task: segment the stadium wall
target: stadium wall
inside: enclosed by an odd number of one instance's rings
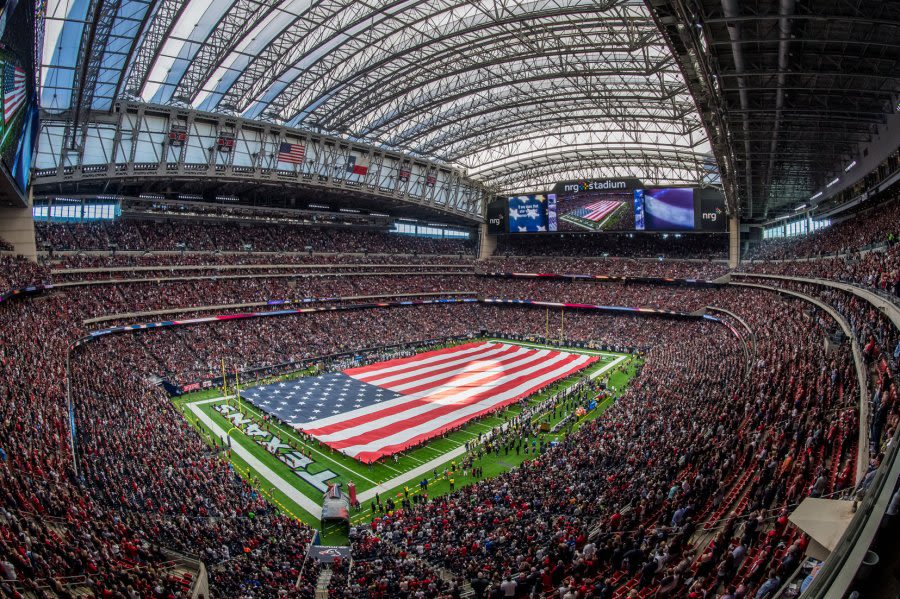
[[[33,215],[30,207],[0,207],[0,239],[4,240],[13,245],[15,253],[36,262],[37,256]]]

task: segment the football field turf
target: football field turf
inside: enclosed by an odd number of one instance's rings
[[[586,376],[598,377],[612,371],[610,383],[620,393],[634,373],[637,361],[628,355],[571,348],[555,348],[516,341],[486,340],[519,350],[536,349],[590,356],[588,366],[558,380],[547,389],[475,417],[456,429],[427,439],[423,444],[393,454],[374,463],[366,464],[318,440],[305,436],[284,422],[265,416],[266,412],[244,399],[239,400],[230,387],[226,398],[218,388],[173,398],[176,405],[209,443],[224,448],[235,469],[259,491],[285,512],[319,529],[323,493],[328,483],[339,483],[346,492],[348,482],[353,482],[363,509],[351,512],[351,522],[356,523],[371,519],[370,503],[377,492],[382,500],[402,494],[407,487],[410,494],[419,493],[419,480],[429,479],[428,493],[431,498],[450,492],[449,479],[453,477],[456,489],[475,481],[459,472],[449,473],[453,464],[458,464],[466,454],[466,444],[515,418],[524,409],[541,404],[554,394],[569,387]],[[510,455],[486,455],[476,461],[488,479],[514,467],[535,454]],[[538,412],[531,417],[551,427],[569,414],[561,411]],[[609,399],[576,419],[572,430],[601,414],[609,404]],[[344,540],[342,532],[323,531],[326,541],[339,543]],[[291,378],[306,383],[314,382],[321,377],[309,376],[299,379],[289,376],[266,384],[272,385]],[[248,390],[261,385],[251,384],[242,387],[241,395],[248,396]],[[558,439],[561,433],[546,433],[548,443]]]

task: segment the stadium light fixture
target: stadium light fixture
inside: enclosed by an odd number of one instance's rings
[[[343,213],[347,213],[358,214],[361,212],[359,210],[344,208],[340,208],[339,211]]]
[[[824,192],[820,191],[814,195],[809,199],[812,201],[813,201],[822,196]]]
[[[804,209],[808,206],[805,203],[795,208],[795,211],[799,211]]]
[[[826,185],[826,188],[829,188],[839,182],[840,178],[838,177],[837,177],[834,179]]]
[[[856,166],[857,162],[857,161],[853,160],[847,167],[845,167],[844,171],[847,172],[855,166]]]
[[[330,206],[319,204],[309,204],[308,207],[311,208],[316,209],[329,210]]]

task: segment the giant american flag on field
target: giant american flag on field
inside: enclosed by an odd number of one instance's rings
[[[592,364],[598,357],[578,353],[532,348],[500,342],[475,342],[328,374],[250,388],[240,392],[243,398],[346,455],[367,463],[414,446],[459,426],[472,419],[516,402],[555,381],[566,377]]]

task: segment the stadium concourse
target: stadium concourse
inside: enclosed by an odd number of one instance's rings
[[[500,257],[474,262],[470,244],[389,237],[368,256],[340,253],[322,233],[293,228],[294,244],[314,246],[314,254],[211,253],[229,241],[208,225],[192,253],[82,254],[113,239],[137,251],[164,252],[194,224],[40,225],[37,232],[56,247],[37,264],[15,257],[3,257],[3,283],[8,290],[43,284],[44,290],[8,296],[2,304],[2,504],[0,536],[3,593],[9,596],[188,596],[193,576],[174,555],[193,556],[207,566],[210,597],[314,596],[322,579],[333,597],[554,597],[687,596],[767,597],[794,575],[811,540],[787,518],[806,497],[853,497],[869,486],[900,419],[895,379],[900,337],[893,322],[861,296],[820,282],[831,279],[896,297],[899,286],[897,244],[878,245],[896,231],[886,226],[871,235],[873,216],[865,215],[777,248],[779,252],[810,252],[810,261],[745,263],[743,278],[820,299],[846,321],[863,351],[867,377],[859,378],[847,343],[826,350],[825,340],[839,326],[831,313],[798,297],[734,285],[674,285],[665,278],[718,280],[730,270],[695,247],[682,254],[703,260],[594,258],[589,250],[570,258],[548,246],[548,256]],[[416,298],[422,293],[665,309],[687,313],[715,305],[727,326],[710,321],[571,309],[549,332],[567,342],[642,352],[645,362],[635,380],[603,414],[514,469],[438,496],[418,496],[389,510],[370,508],[374,517],[350,529],[352,560],[321,564],[305,557],[315,532],[268,501],[267,484],[229,464],[227,447],[206,444],[154,380],[185,384],[219,377],[223,349],[242,372],[354,350],[497,331],[514,338],[543,338],[548,327],[546,310],[519,305],[468,303],[380,307],[225,321],[104,336],[72,352],[67,379],[67,357],[72,344],[92,329],[147,320],[164,311],[167,319],[245,312],[246,304],[317,297],[349,305],[351,297]],[[470,448],[474,455],[509,452],[540,432],[525,425],[495,432]],[[638,278],[618,280],[490,276],[516,270]],[[860,380],[870,413],[869,440],[858,474]],[[282,236],[251,228],[254,250],[280,252]],[[70,446],[67,392],[71,398],[75,444]],[[768,273],[801,277],[808,281],[757,278]],[[309,276],[315,265],[329,265],[328,276]],[[859,256],[853,243],[878,247]],[[341,231],[342,243],[354,244],[352,232]],[[812,256],[841,249],[837,258]],[[372,248],[371,233],[357,243]]]

